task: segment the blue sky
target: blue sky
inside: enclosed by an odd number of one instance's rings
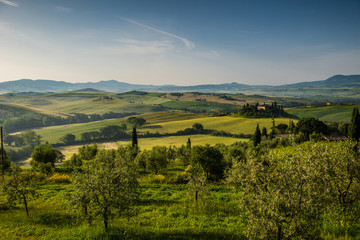
[[[234,82],[249,84],[265,84],[276,85],[304,81],[322,80],[336,74],[360,74],[360,0],[325,1],[287,0],[278,1],[238,0],[128,0],[99,1],[87,0],[0,0],[0,82],[25,78],[32,79],[48,79],[72,82],[90,82],[114,79],[120,81],[138,84],[167,84],[186,85]]]

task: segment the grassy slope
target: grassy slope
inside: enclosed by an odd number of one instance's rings
[[[318,107],[302,108],[298,108],[286,109],[287,112],[291,114],[295,115],[301,118],[308,117],[313,117],[323,121],[349,121],[351,117],[353,107],[359,107],[360,105],[348,106],[336,105],[334,106]]]
[[[199,112],[203,111],[210,112],[233,112],[239,109],[241,107],[231,104],[214,102],[200,101],[168,101],[170,102],[163,103],[162,106],[172,109],[187,109],[191,111]]]
[[[36,110],[36,109],[24,106],[18,104],[8,103],[0,103],[0,119],[7,119],[15,117],[32,116],[37,117],[44,116],[42,112]]]
[[[91,114],[95,113],[99,114],[103,114],[111,111],[116,112],[137,112],[141,113],[150,112],[154,109],[154,106],[142,104],[134,103],[130,103],[119,99],[107,100],[105,99],[101,100],[97,100],[97,98],[92,98],[90,99],[85,99],[75,100],[68,102],[58,101],[51,105],[47,105],[43,106],[44,109],[49,110],[65,113],[77,112],[87,114]]]
[[[187,128],[191,128],[194,123],[202,123],[205,129],[220,130],[226,131],[235,134],[253,134],[257,124],[268,129],[272,126],[272,119],[259,118],[255,119],[247,118],[223,117],[202,117],[205,115],[194,115],[179,113],[180,114],[173,113],[169,115],[166,122],[161,122],[166,114],[162,113],[157,115],[157,119],[155,114],[149,114],[151,124],[146,125],[138,129],[139,134],[147,131],[155,133],[155,132],[164,133],[174,133],[180,130],[183,130]],[[69,133],[74,134],[79,140],[82,132],[96,131],[105,126],[119,124],[126,119],[109,119],[111,120],[106,120],[88,123],[71,124],[59,126],[46,127],[35,130],[37,134],[43,136],[43,141],[47,141],[50,143],[57,143],[61,137]],[[275,120],[276,124],[283,123],[288,124],[289,119],[285,118],[280,118]],[[187,119],[193,117],[199,117],[201,118]],[[174,120],[176,119],[186,119],[184,120]],[[146,119],[146,114],[144,115]]]
[[[147,124],[152,124],[157,123],[174,121],[185,120],[200,118],[204,117],[209,116],[208,114],[200,113],[195,113],[175,112],[170,112],[172,113],[166,112],[158,112],[156,113],[150,113],[142,114],[141,117],[145,118],[147,122]]]
[[[138,131],[143,132],[147,131],[151,132],[168,133],[173,133],[186,128],[191,128],[194,123],[201,123],[205,129],[221,130],[229,132],[235,134],[241,134],[239,133],[248,134],[253,134],[258,123],[261,128],[265,126],[268,130],[272,125],[272,119],[268,118],[252,118],[218,117],[205,117],[199,118],[186,120],[166,122],[146,125]],[[280,123],[288,124],[290,119],[284,118],[278,118],[280,119],[275,119],[276,125]]]
[[[61,116],[65,116],[69,113],[74,112],[78,112],[87,114],[96,113],[102,114],[109,111],[120,112],[137,112],[142,113],[154,111],[158,111],[161,105],[175,109],[182,109],[186,108],[195,111],[202,111],[205,109],[208,111],[231,111],[239,109],[243,104],[248,103],[253,104],[257,102],[261,103],[275,101],[279,103],[286,101],[294,101],[303,102],[303,100],[285,99],[276,99],[254,95],[247,95],[239,94],[231,95],[227,94],[227,96],[237,100],[227,100],[223,98],[226,95],[220,94],[200,94],[186,93],[181,97],[176,97],[163,93],[141,93],[131,92],[118,94],[99,92],[75,92],[77,91],[36,96],[10,96],[0,95],[0,102],[13,103],[28,107],[45,114]],[[113,100],[102,99],[98,99],[103,96],[112,97]],[[194,101],[199,98],[204,99],[208,101]]]
[[[70,133],[75,135],[77,139],[80,139],[81,133],[85,132],[94,131],[99,131],[100,128],[111,125],[118,125],[124,120],[118,119],[106,119],[108,120],[96,121],[97,122],[84,123],[72,124],[56,126],[47,127],[36,129],[34,129],[36,133],[42,136],[42,141],[47,141],[51,144],[59,142],[59,138],[60,138],[65,135]]]
[[[209,189],[210,195],[205,198],[201,195],[197,205],[187,196],[188,189],[187,185],[147,184],[141,184],[139,188],[139,200],[133,208],[134,212],[129,216],[116,217],[110,221],[110,232],[106,235],[101,220],[96,220],[90,227],[85,223],[77,223],[71,211],[72,206],[68,205],[65,195],[71,188],[71,184],[54,184],[48,183],[41,186],[39,198],[29,202],[30,217],[26,217],[26,213],[21,205],[14,209],[0,209],[0,239],[110,239],[241,239],[246,226],[238,203],[240,195],[234,190],[224,187],[214,186]]]

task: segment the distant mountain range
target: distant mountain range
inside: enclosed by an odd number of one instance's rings
[[[111,92],[122,92],[134,90],[139,91],[181,92],[198,92],[249,93],[256,93],[268,95],[271,93],[279,94],[285,96],[287,90],[302,89],[313,89],[332,88],[336,89],[351,88],[360,88],[360,75],[336,75],[325,80],[319,81],[295,83],[278,86],[264,85],[250,85],[240,84],[235,82],[222,84],[213,84],[190,86],[160,85],[162,86],[152,85],[145,85],[131,84],[114,80],[83,83],[71,83],[62,81],[44,80],[38,80],[24,79],[0,83],[0,92],[4,93],[9,92],[58,92],[73,91],[83,89],[94,89]]]

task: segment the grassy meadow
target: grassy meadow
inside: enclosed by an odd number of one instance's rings
[[[300,118],[311,117],[317,118],[322,121],[342,121],[346,122],[350,120],[352,112],[353,107],[359,107],[360,105],[334,105],[332,106],[310,107],[296,108],[292,108],[286,109],[287,112]]]
[[[172,113],[168,117],[166,113],[153,114],[153,113],[148,115],[147,114],[139,115],[147,119],[149,115],[149,123],[137,129],[139,133],[143,133],[147,132],[154,133],[158,132],[162,134],[167,133],[174,133],[187,128],[191,128],[194,123],[199,123],[203,125],[205,129],[229,132],[233,134],[253,134],[258,123],[261,128],[265,126],[268,130],[272,125],[272,118],[257,118],[255,119],[239,117],[230,117],[226,116],[220,117],[212,117],[208,115],[200,114]],[[98,131],[100,128],[111,125],[118,125],[121,123],[126,121],[126,118],[122,119],[112,119],[86,123],[82,123],[54,126],[35,129],[36,133],[42,136],[42,140],[53,144],[58,143],[60,138],[67,134],[74,134],[78,140],[81,138],[81,133],[91,131]],[[289,118],[277,118],[275,121],[276,125],[280,123],[289,124]]]
[[[144,131],[164,133],[173,133],[186,128],[190,128],[194,123],[199,123],[203,125],[204,129],[208,129],[229,132],[233,134],[253,134],[258,123],[261,128],[265,126],[268,130],[272,125],[272,118],[254,118],[232,117],[224,116],[222,117],[204,117],[200,118],[177,121],[166,122],[160,123],[156,123],[143,126],[139,131],[144,132]],[[289,124],[289,118],[276,118],[275,121],[276,125],[282,123]]]
[[[241,212],[238,202],[240,194],[226,187],[216,186],[210,187],[207,195],[201,196],[201,200],[196,203],[192,200],[192,196],[188,195],[188,187],[184,185],[152,184],[141,184],[139,189],[140,195],[137,203],[129,214],[115,218],[111,221],[109,233],[105,232],[101,222],[96,221],[90,226],[86,224],[77,222],[66,200],[66,192],[71,191],[71,184],[65,184],[46,183],[41,186],[39,198],[29,202],[30,215],[28,218],[22,206],[9,210],[0,209],[0,239],[115,239],[232,239],[244,239],[244,219],[240,218]]]

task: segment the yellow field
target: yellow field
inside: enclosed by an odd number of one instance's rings
[[[208,144],[213,145],[222,143],[226,145],[241,141],[249,141],[248,139],[244,139],[227,137],[219,137],[207,135],[191,135],[187,136],[175,136],[155,138],[139,138],[138,143],[141,150],[150,149],[154,146],[158,145],[163,146],[178,146],[185,145],[189,137],[191,140],[192,146],[199,145],[203,145]],[[56,148],[59,150],[65,155],[65,161],[69,160],[72,155],[78,152],[78,148],[84,145],[71,145],[73,146],[68,146]],[[131,141],[120,141],[116,142],[99,143],[98,145],[100,149],[116,149],[120,146],[125,146],[131,144]],[[32,166],[30,165],[31,157],[25,160],[17,163],[23,168],[29,168]]]
[[[266,127],[269,131],[272,124],[272,119],[268,118],[252,118],[230,117],[201,117],[203,118],[190,119],[186,120],[166,122],[162,123],[152,124],[146,125],[139,130],[139,132],[144,132],[148,131],[150,132],[169,133],[173,133],[186,128],[191,128],[194,123],[199,123],[203,125],[205,129],[209,129],[221,131],[221,130],[229,132],[233,134],[253,134],[255,131],[256,125],[259,124],[260,128]],[[275,124],[283,123],[288,124],[290,120],[287,118],[275,118]]]
[[[180,146],[184,144],[185,145],[187,141],[188,138],[190,137],[192,145],[203,145],[207,144],[214,145],[218,143],[223,143],[227,145],[240,141],[248,141],[248,139],[243,139],[227,137],[219,137],[207,135],[189,135],[187,136],[174,136],[154,138],[140,138],[139,137],[138,142],[140,149],[150,149],[154,146],[158,145],[165,146]],[[122,146],[125,146],[131,143],[130,141],[119,141],[118,144]]]

